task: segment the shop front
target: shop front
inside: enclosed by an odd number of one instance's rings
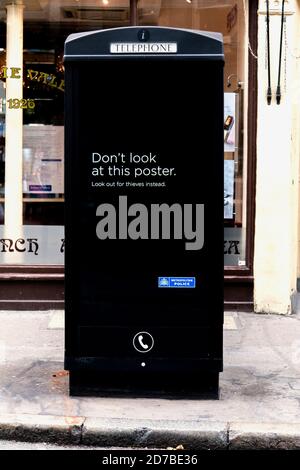
[[[80,1],[72,0],[12,0],[0,2],[0,255],[0,309],[62,308],[64,303],[64,94],[65,88],[63,50],[67,36],[73,33],[134,25],[170,27],[222,32],[224,39],[225,66],[224,71],[224,268],[225,308],[253,309],[253,283],[256,153],[257,93],[257,44],[258,2],[242,0],[84,0]],[[209,147],[209,142],[199,142],[195,165],[197,172],[208,166],[200,161],[211,157],[202,152]],[[126,94],[128,103],[135,92],[135,83],[130,87],[124,87],[120,76],[117,93]],[[196,80],[180,86],[192,88],[195,95],[210,93],[210,85],[204,91]],[[105,72],[99,79],[99,85],[106,96]],[[197,119],[201,109],[191,109],[192,119]],[[85,239],[78,241],[78,249],[81,253],[85,248]],[[162,87],[169,87],[162,76],[157,76]],[[96,115],[99,110],[95,110],[91,101],[90,110]],[[142,106],[143,95],[139,99]]]

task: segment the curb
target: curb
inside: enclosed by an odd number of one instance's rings
[[[300,448],[300,423],[238,423],[232,422],[230,424],[229,441],[228,446],[229,450],[299,450]]]
[[[5,440],[12,440],[28,442],[42,442],[62,444],[80,444],[85,417],[64,417],[49,415],[34,415],[26,414],[22,415],[8,414],[0,414],[0,439]]]
[[[227,446],[227,434],[228,436],[227,424],[215,422],[199,422],[161,421],[155,421],[141,420],[132,422],[120,420],[103,420],[87,418],[82,429],[82,445],[89,445],[98,446],[144,447],[161,448],[165,449],[169,447],[175,448],[181,444],[184,449],[193,450],[226,450]]]
[[[185,450],[263,450],[271,449],[280,450],[300,450],[300,423],[247,423],[233,422],[229,423],[198,421],[185,422],[175,421],[126,420],[77,417],[68,417],[48,415],[21,415],[7,414],[0,417],[0,440],[11,440],[27,442],[42,442],[55,444],[106,447],[167,449],[169,447],[175,448],[181,444]]]
[[[42,442],[60,444],[67,444],[106,447],[130,447],[141,448],[152,447],[164,449],[181,445],[186,449],[203,450],[226,450],[228,433],[227,424],[222,423],[166,421],[132,420],[91,418],[79,417],[68,417],[48,415],[31,415],[27,414],[21,415],[8,414],[0,416],[0,440],[16,440],[26,442]]]

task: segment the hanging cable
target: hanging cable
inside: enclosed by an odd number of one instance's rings
[[[267,97],[267,101],[268,105],[270,105],[272,100],[271,81],[271,75],[270,56],[270,32],[269,25],[270,21],[269,8],[269,0],[266,0],[267,13],[266,17],[267,37],[267,56],[268,76],[268,80]]]
[[[280,104],[281,100],[281,69],[282,55],[283,35],[283,30],[285,18],[284,17],[284,10],[285,0],[282,0],[282,5],[281,22],[281,26],[280,43],[279,58],[278,73],[278,77],[276,93],[276,101],[278,105]]]

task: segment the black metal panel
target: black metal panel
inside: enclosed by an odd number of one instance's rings
[[[91,60],[98,58],[105,57],[106,59],[119,57],[121,55],[110,53],[110,45],[115,42],[132,43],[138,42],[146,44],[151,43],[176,42],[178,51],[177,49],[176,57],[190,57],[194,55],[198,58],[204,58],[207,60],[223,61],[223,44],[221,34],[172,28],[156,27],[149,26],[144,28],[138,27],[129,27],[110,29],[85,33],[78,33],[70,35],[66,41],[65,46],[65,61],[72,61]],[[142,33],[146,31],[146,36],[143,37],[148,40],[143,39]],[[140,59],[142,54],[134,56]],[[161,57],[155,54],[156,59]],[[132,58],[131,54],[126,55]],[[122,54],[123,59],[126,54]]]
[[[65,46],[66,74],[66,254],[66,368],[76,372],[76,382],[78,386],[78,370],[134,371],[141,381],[150,373],[162,371],[176,373],[176,364],[180,364],[180,370],[197,372],[211,370],[215,382],[215,373],[222,370],[223,278],[223,49],[220,35],[164,28],[137,28],[133,27],[70,36]],[[176,43],[177,53],[136,53],[131,44],[140,42],[157,44]],[[194,282],[176,280],[177,287],[158,287],[160,278],[195,278],[195,287],[186,287]],[[111,43],[128,44],[133,53],[110,54]],[[141,352],[134,348],[139,341]],[[158,217],[158,206],[164,214]]]

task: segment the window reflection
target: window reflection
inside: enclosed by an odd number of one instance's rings
[[[244,42],[245,36],[245,13],[243,0],[193,0],[188,2],[184,0],[141,0],[138,4],[138,20],[140,25],[167,26],[222,32],[224,40],[225,63],[224,70],[224,99],[225,103],[224,116],[224,174],[225,178],[224,195],[224,265],[245,266],[246,228],[246,188],[245,159],[246,161],[244,130],[246,119],[245,98],[246,54]],[[199,93],[209,92],[209,83],[206,90],[198,90]]]

